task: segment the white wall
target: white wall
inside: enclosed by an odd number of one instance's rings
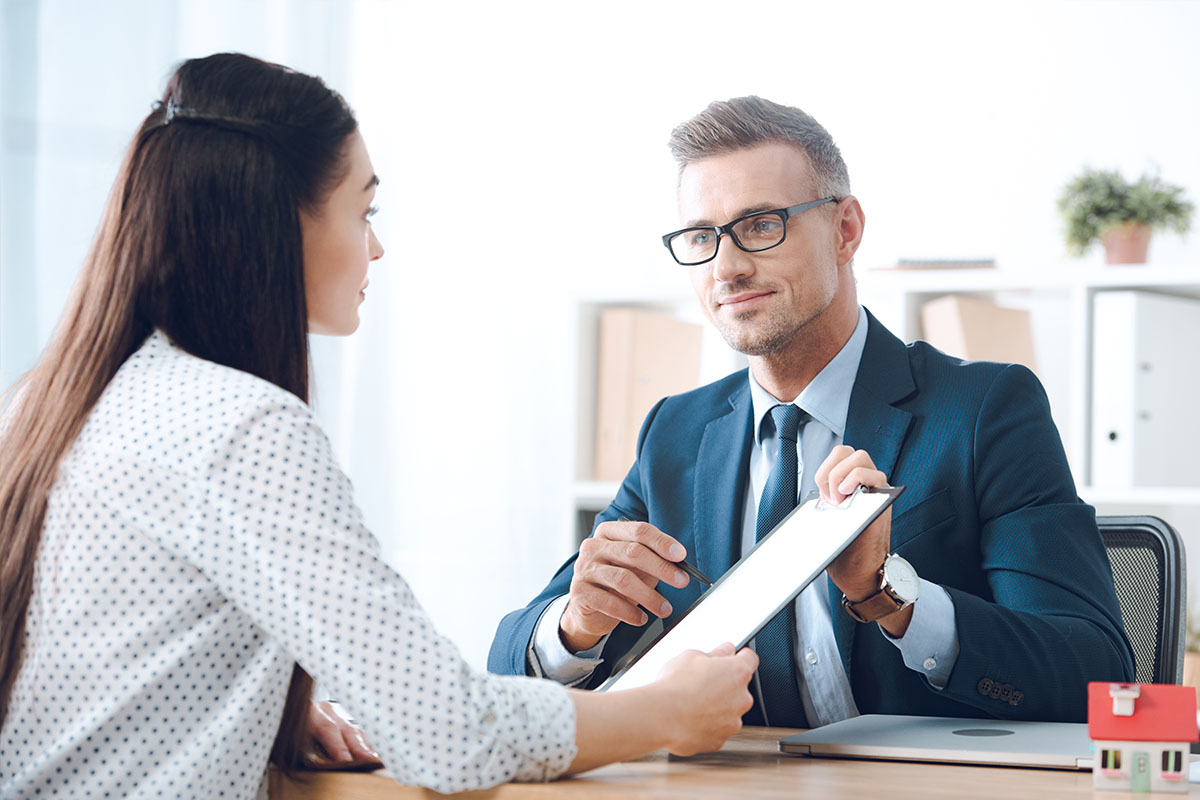
[[[323,74],[355,105],[382,184],[376,226],[388,254],[373,268],[361,332],[347,342],[318,344],[318,407],[356,484],[368,520],[438,623],[481,665],[498,617],[534,595],[560,561],[564,500],[572,475],[572,355],[569,351],[570,298],[585,288],[623,291],[684,282],[657,239],[674,225],[674,168],[664,145],[670,128],[713,100],[752,92],[811,111],[838,139],[869,221],[858,270],[905,257],[993,256],[1004,270],[1057,269],[1064,252],[1053,203],[1060,186],[1084,164],[1119,167],[1132,175],[1152,165],[1200,198],[1200,92],[1199,4],[1187,2],[822,3],[609,2],[605,4],[445,2],[78,2],[43,1],[37,55],[44,155],[56,160],[39,173],[35,263],[41,279],[28,358],[43,342],[90,237],[124,143],[177,57],[237,48]],[[1151,260],[1200,266],[1200,238],[1157,237]]]
[[[571,478],[568,442],[573,435],[568,306],[575,292],[596,286],[626,291],[684,281],[657,239],[674,226],[674,169],[664,144],[671,128],[713,100],[752,92],[811,111],[838,139],[869,221],[857,268],[886,265],[898,257],[995,257],[1003,270],[1058,268],[1065,254],[1054,203],[1060,187],[1084,164],[1121,168],[1132,176],[1152,166],[1200,196],[1200,155],[1194,137],[1200,123],[1198,3],[705,3],[607,3],[582,12],[564,5],[359,2],[356,8],[351,86],[367,140],[383,181],[376,227],[389,252],[375,268],[360,343],[388,341],[377,400],[364,406],[351,472],[372,483],[367,514],[390,522],[386,534],[392,554],[434,614],[476,660],[483,658],[495,620],[539,590],[562,558],[562,502]],[[1151,260],[1200,266],[1198,238],[1156,237]],[[449,218],[456,234],[438,236]],[[1078,266],[1096,269],[1096,253]]]

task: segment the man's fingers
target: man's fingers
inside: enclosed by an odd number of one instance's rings
[[[840,502],[852,494],[861,486],[878,487],[887,486],[886,476],[871,465],[864,465],[858,466],[845,462],[831,471],[829,493],[832,500],[836,502]]]
[[[838,490],[844,495],[849,495],[860,486],[877,487],[887,486],[887,479],[882,472],[876,469],[865,467],[855,467],[845,476],[838,485]]]
[[[687,552],[678,542],[648,523],[623,521],[602,523],[595,534],[581,543],[571,583],[568,608],[559,626],[575,647],[583,648],[588,641],[610,632],[619,621],[638,627],[647,623],[650,614],[665,618],[674,612],[670,603],[655,590],[661,580],[680,589],[689,583],[688,576],[668,559],[681,560]]]
[[[620,621],[635,626],[644,625],[648,620],[646,613],[636,604],[601,587],[591,585],[577,591],[572,587],[570,604],[574,605],[577,618],[582,625],[607,633],[613,625],[588,625],[589,617],[603,617]]]
[[[829,478],[831,470],[849,456],[854,453],[854,449],[846,445],[836,445],[819,467],[815,476],[815,483],[822,497],[827,500],[833,500],[829,491]]]
[[[888,485],[886,476],[876,468],[868,453],[862,450],[853,450],[847,446],[842,445],[834,449],[818,470],[816,482],[823,498],[830,502],[840,503],[860,486],[880,487]]]
[[[661,617],[668,617],[673,611],[669,603],[663,596],[647,585],[630,570],[614,566],[601,566],[595,572],[599,586],[636,605],[641,606],[651,613]]]
[[[580,611],[602,614],[639,627],[647,621],[641,608],[657,616],[666,618],[673,612],[673,608],[663,596],[648,586],[636,575],[627,569],[606,565],[600,565],[591,570],[587,580],[577,576],[573,579],[570,591],[572,599]]]
[[[609,566],[631,569],[651,579],[644,583],[651,588],[660,580],[679,588],[685,586],[688,580],[686,574],[671,562],[662,558],[657,552],[636,540],[614,540],[592,537],[581,543],[580,556],[576,566],[576,573],[582,573],[586,579],[600,581],[595,576],[596,571]]]
[[[616,541],[625,541],[636,542],[650,549],[663,559],[670,561],[679,561],[686,557],[686,550],[677,540],[648,523],[629,521],[603,523],[599,526],[594,537]]]
[[[831,465],[823,488],[829,499],[835,502],[839,502],[849,495],[854,488],[850,486],[850,491],[842,491],[842,487],[848,484],[848,476],[856,469],[870,464],[869,456],[863,451],[851,451],[835,464]]]

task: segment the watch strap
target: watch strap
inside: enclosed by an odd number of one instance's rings
[[[881,588],[878,592],[859,602],[850,602],[844,593],[842,597],[842,606],[853,618],[862,623],[872,622],[901,610],[907,605],[904,601],[890,592],[885,588]]]

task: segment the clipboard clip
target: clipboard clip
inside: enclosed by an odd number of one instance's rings
[[[905,487],[870,487],[860,485],[857,489],[845,498],[841,503],[835,504],[827,502],[816,492],[811,492],[806,500],[816,498],[815,510],[819,511],[832,510],[847,510],[858,495],[868,493],[880,493],[899,494],[897,489],[901,490]]]

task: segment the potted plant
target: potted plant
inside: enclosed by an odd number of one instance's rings
[[[1166,183],[1157,175],[1144,175],[1135,183],[1129,183],[1116,171],[1098,170],[1087,168],[1063,188],[1057,206],[1065,221],[1068,250],[1081,256],[1094,241],[1101,240],[1105,247],[1107,264],[1145,263],[1151,230],[1172,230],[1183,235],[1188,232],[1194,207],[1185,197],[1183,187]]]

